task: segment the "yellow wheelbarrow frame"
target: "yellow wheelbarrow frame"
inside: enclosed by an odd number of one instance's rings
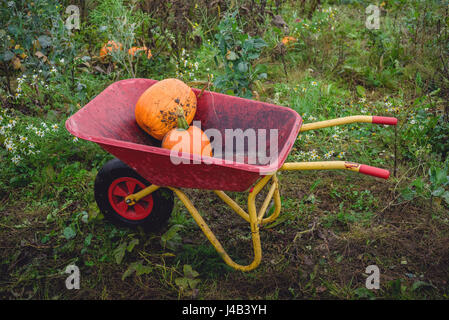
[[[249,223],[251,229],[254,258],[250,264],[246,265],[240,265],[232,260],[216,237],[193,204],[184,192],[177,188],[169,187],[178,197],[192,216],[195,221],[227,265],[235,269],[243,271],[250,271],[256,268],[260,264],[262,257],[262,251],[259,231],[261,226],[274,221],[279,216],[281,209],[281,202],[277,174],[275,171],[273,174],[265,176],[259,180],[249,192],[247,204],[248,212],[243,209],[232,199],[224,192],[220,190],[213,190],[218,196],[222,200],[241,217]],[[303,170],[348,170],[384,178],[388,178],[389,172],[385,170],[347,161],[319,161],[317,162],[304,162],[286,163],[277,171]],[[305,124],[301,127],[300,132],[339,125],[360,122],[387,124],[396,124],[397,120],[393,118],[366,116],[351,116],[337,119]],[[126,203],[131,206],[161,187],[152,185],[144,189],[125,198]],[[255,202],[256,197],[260,192],[271,180],[271,185],[267,194],[258,212]],[[273,198],[274,198],[274,211],[269,217],[265,217],[266,212]],[[379,118],[388,120],[380,123]]]

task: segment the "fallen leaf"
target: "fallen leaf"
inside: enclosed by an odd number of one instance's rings
[[[13,58],[11,62],[13,66],[14,69],[16,70],[20,68],[21,67],[21,63],[19,58],[18,57],[14,57],[16,58]]]
[[[47,56],[45,56],[42,52],[38,51],[34,54],[40,59],[43,59],[44,62],[47,62],[48,60]]]

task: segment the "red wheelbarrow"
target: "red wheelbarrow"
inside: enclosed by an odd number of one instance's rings
[[[366,122],[396,126],[397,118],[372,116],[353,116],[302,125],[301,116],[292,109],[267,103],[206,91],[199,97],[195,121],[200,121],[201,128],[210,136],[214,151],[214,157],[203,157],[187,153],[178,153],[174,155],[172,151],[160,147],[160,141],[153,139],[137,126],[134,110],[135,105],[142,92],[158,81],[147,79],[129,79],[113,83],[79,111],[67,120],[66,127],[70,133],[79,138],[94,142],[116,157],[104,165],[97,174],[94,190],[96,202],[104,216],[115,224],[133,227],[140,226],[149,231],[156,230],[166,225],[173,208],[174,192],[186,207],[198,225],[227,264],[235,269],[247,271],[257,268],[262,258],[259,227],[273,221],[280,215],[281,205],[277,173],[284,170],[349,170],[385,179],[389,178],[389,171],[371,166],[344,161],[328,161],[284,163],[296,139],[299,132],[355,122]],[[237,264],[228,255],[192,203],[180,188],[208,189],[213,191],[240,216],[250,224],[254,256],[254,260],[248,265]],[[223,191],[248,192],[247,212]],[[255,198],[267,184],[271,184],[260,208],[256,209]],[[266,212],[273,200],[274,212],[268,216]],[[263,157],[254,156],[253,151],[264,150]],[[256,140],[250,140],[250,132],[256,132]],[[239,135],[243,137],[243,144],[238,145]],[[193,89],[196,95],[200,95],[200,90]]]

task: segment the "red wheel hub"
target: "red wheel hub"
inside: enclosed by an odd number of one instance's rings
[[[123,217],[130,220],[141,220],[147,217],[151,213],[153,206],[153,199],[151,194],[143,198],[133,206],[128,206],[125,201],[125,198],[129,195],[137,192],[147,187],[142,182],[132,177],[122,177],[113,181],[109,188],[108,193],[109,202],[114,210]]]

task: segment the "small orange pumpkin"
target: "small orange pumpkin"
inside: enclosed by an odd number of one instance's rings
[[[293,43],[297,41],[297,39],[291,36],[287,36],[285,37],[280,41],[284,44],[284,45],[288,47],[292,45],[293,45]]]
[[[132,56],[134,56],[139,53],[142,52],[144,52],[147,56],[147,57],[149,60],[152,56],[151,50],[149,49],[145,46],[141,47],[133,47],[128,50],[128,54]]]
[[[171,130],[165,135],[162,141],[162,148],[171,149],[169,150],[175,149],[175,151],[196,154],[203,156],[212,156],[212,148],[208,137],[201,129],[195,126],[190,126],[188,125],[183,113],[183,109],[179,106],[178,115],[178,127]]]
[[[108,54],[114,51],[121,50],[122,50],[123,47],[121,43],[116,43],[115,41],[111,40],[110,40],[101,48],[100,53],[100,57],[101,59],[105,59]]]
[[[192,121],[196,112],[197,104],[197,99],[195,94],[190,87],[180,80],[176,79],[164,79],[149,87],[140,97],[137,102],[135,109],[135,117],[138,124],[143,130],[158,140],[162,140],[167,133],[177,126],[178,116],[178,107],[182,107],[187,122],[189,125]]]

